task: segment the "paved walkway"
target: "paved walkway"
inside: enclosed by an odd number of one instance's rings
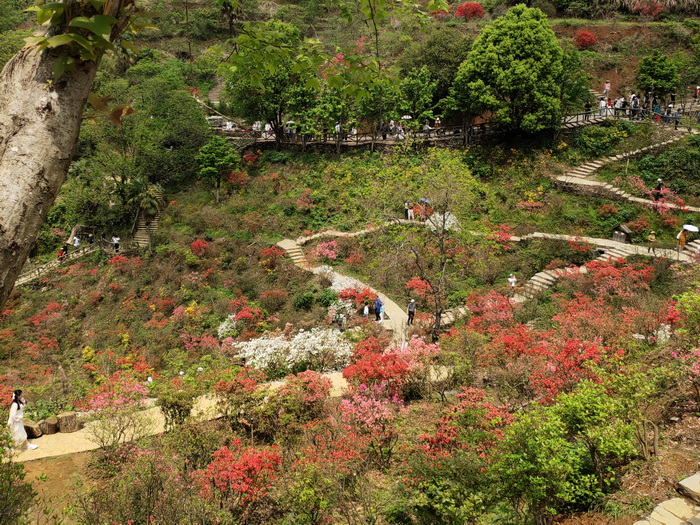
[[[650,153],[670,146],[683,138],[688,133],[679,130],[676,135],[668,139],[637,150],[613,156],[603,157],[571,169],[567,173],[553,177],[554,182],[565,189],[609,198],[613,200],[622,200],[651,207],[663,206],[665,208],[700,212],[700,207],[685,205],[681,206],[670,202],[662,202],[634,196],[608,183],[596,179],[596,171],[607,165]]]
[[[333,280],[339,279],[355,281],[358,287],[367,288],[378,295],[384,305],[386,318],[381,324],[384,328],[392,332],[392,344],[400,344],[406,339],[407,319],[407,312],[383,293],[354,278],[343,275],[333,270]],[[350,233],[339,232],[332,230],[327,231],[307,237],[300,238],[296,240],[285,239],[277,243],[277,246],[285,250],[296,265],[305,270],[318,274],[322,267],[312,267],[304,255],[301,245],[322,236],[343,237],[352,237],[362,235],[381,227],[377,227]]]

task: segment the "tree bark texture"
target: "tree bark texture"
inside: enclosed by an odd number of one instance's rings
[[[81,62],[75,71],[65,73],[60,79],[54,80],[52,72],[57,50],[39,50],[33,45],[23,49],[8,62],[0,75],[0,312],[7,300],[34,241],[66,177],[77,140],[83,112],[98,65],[92,61]]]

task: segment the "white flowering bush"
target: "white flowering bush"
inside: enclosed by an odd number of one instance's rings
[[[353,302],[349,300],[337,300],[330,306],[328,312],[327,321],[329,324],[335,321],[337,321],[341,318],[348,319],[354,314],[356,310],[355,306]]]
[[[264,370],[272,377],[308,370],[323,372],[344,369],[348,364],[352,356],[352,346],[338,330],[327,328],[314,328],[309,331],[302,331],[290,337],[284,334],[270,335],[246,342],[234,343],[232,348],[239,357],[244,357],[247,365]]]
[[[227,338],[233,338],[237,337],[240,333],[241,329],[241,323],[235,320],[235,314],[230,314],[228,318],[219,325],[218,330],[218,336],[221,341]]]
[[[455,215],[449,212],[443,214],[436,212],[429,217],[426,222],[426,225],[431,231],[440,233],[450,231],[460,231],[460,226],[459,221]]]

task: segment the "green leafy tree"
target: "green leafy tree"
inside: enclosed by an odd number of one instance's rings
[[[232,147],[228,139],[221,136],[214,136],[201,148],[196,158],[200,166],[199,175],[200,179],[210,181],[215,189],[215,196],[217,205],[220,200],[220,190],[222,181],[237,167],[240,165],[240,156]]]
[[[425,41],[411,44],[397,61],[401,76],[405,77],[411,70],[426,67],[430,73],[431,77],[437,81],[433,103],[436,104],[441,100],[447,97],[460,64],[467,58],[473,39],[456,29],[442,27],[429,34]]]
[[[517,419],[506,431],[506,435],[499,448],[493,468],[499,475],[498,489],[502,498],[509,502],[518,517],[517,523],[529,523],[533,521],[538,525],[550,525],[561,504],[571,500],[572,485],[571,478],[575,472],[578,461],[577,453],[565,436],[565,425],[558,417],[552,417],[548,408],[536,407],[532,412],[520,414]]]
[[[419,69],[413,69],[405,76],[401,79],[400,90],[401,95],[400,104],[401,112],[412,116],[414,121],[417,125],[421,125],[425,119],[433,119],[433,99],[435,91],[437,87],[437,81],[433,80],[427,67],[424,66]]]
[[[663,97],[673,92],[679,87],[680,79],[680,74],[677,66],[671,58],[655,50],[650,56],[644,57],[640,62],[636,74],[637,86],[644,92],[652,92]]]
[[[617,482],[614,464],[628,459],[635,454],[633,427],[627,421],[625,416],[627,411],[624,404],[607,393],[604,385],[584,381],[573,393],[558,396],[554,410],[564,423],[566,436],[583,447],[587,453],[591,472],[595,475],[600,493],[608,492]]]
[[[280,149],[286,115],[293,100],[298,105],[300,97],[311,101],[319,82],[315,77],[315,55],[313,46],[302,41],[300,30],[290,24],[277,21],[271,21],[264,24],[247,24],[245,33],[241,34],[235,41],[238,51],[224,68],[228,70],[225,93],[235,114],[250,121],[260,120],[270,123],[274,131],[278,149]]]
[[[452,90],[453,106],[469,115],[491,113],[493,121],[504,128],[532,133],[545,129],[558,127],[562,115],[561,86],[559,82],[563,71],[563,52],[544,14],[538,8],[529,8],[521,4],[512,8],[504,15],[485,27],[475,41],[467,59],[460,65]]]

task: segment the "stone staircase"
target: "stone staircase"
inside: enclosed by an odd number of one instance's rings
[[[651,199],[637,197],[627,193],[623,190],[608,183],[596,180],[596,172],[606,165],[642,155],[667,147],[682,139],[685,135],[680,133],[668,139],[646,147],[619,155],[605,157],[586,163],[574,168],[563,175],[553,177],[555,184],[565,190],[571,191],[575,193],[592,195],[607,198],[612,200],[633,202],[639,204],[654,206],[659,204]],[[682,209],[695,212],[700,212],[700,207],[690,206],[680,206],[674,203],[664,202],[663,206],[674,209]]]
[[[153,232],[157,230],[160,220],[160,213],[157,216],[149,220],[148,220],[141,215],[135,229],[133,230],[132,243],[141,248],[150,246]]]
[[[683,497],[678,497],[667,500],[657,505],[648,517],[634,523],[634,525],[700,525],[700,505],[700,473],[697,473],[679,482],[676,487],[677,492]]]
[[[96,244],[91,246],[89,245],[82,247],[70,252],[61,260],[56,259],[22,274],[18,278],[15,282],[15,286],[21,286],[29,283],[56,269],[63,264],[70,262],[83,257],[101,248]]]

